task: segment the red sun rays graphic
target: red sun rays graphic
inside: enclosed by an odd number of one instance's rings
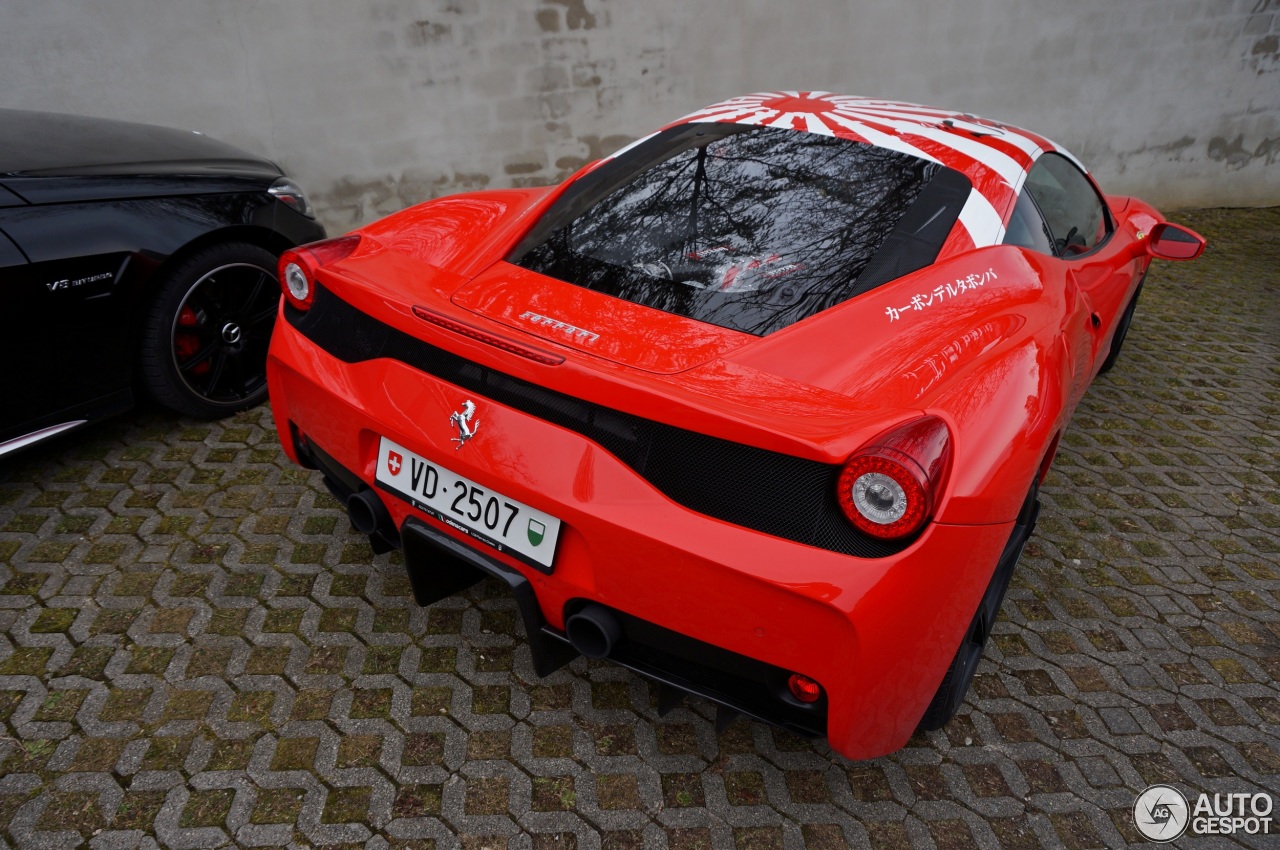
[[[766,123],[775,126],[785,126],[793,129],[824,133],[831,133],[832,127],[824,118],[837,109],[839,105],[821,96],[814,96],[807,92],[802,92],[795,94],[784,94],[759,101],[759,108],[766,110],[774,110],[776,117]]]
[[[840,107],[831,101],[821,97],[813,97],[804,92],[797,96],[786,95],[763,100],[760,106],[776,110],[781,113],[799,113],[820,115],[833,111]]]

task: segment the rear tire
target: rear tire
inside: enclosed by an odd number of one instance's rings
[[[178,264],[158,286],[145,313],[140,338],[139,362],[143,382],[156,401],[182,414],[200,418],[216,418],[257,405],[266,398],[266,354],[279,303],[279,291],[275,276],[276,257],[264,248],[246,242],[226,242],[205,247]]]
[[[954,717],[963,703],[979,663],[1021,551],[1033,528],[1038,514],[1038,482],[1032,488],[1022,506],[1009,542],[982,598],[976,612],[938,689],[922,717],[918,728],[924,731],[939,730]]]
[[[1099,369],[1098,374],[1103,374],[1111,370],[1118,360],[1133,317],[1142,288],[1142,284],[1140,283],[1127,307],[1113,336],[1108,354],[1102,365]]]
[[[955,716],[963,702],[980,661],[985,643],[985,636],[979,635],[977,622],[971,624],[961,644],[938,689],[919,723],[919,730],[930,731],[941,729]]]

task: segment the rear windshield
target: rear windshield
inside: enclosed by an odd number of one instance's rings
[[[909,155],[848,140],[776,128],[744,128],[740,125],[685,125],[634,149],[575,184],[510,258],[513,263],[563,281],[685,317],[764,336],[934,260],[968,193],[968,181],[960,173]],[[926,209],[906,217],[941,171],[949,176]]]

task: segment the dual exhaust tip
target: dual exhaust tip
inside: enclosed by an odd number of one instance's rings
[[[381,500],[372,489],[366,489],[347,497],[346,506],[352,526],[359,533],[371,535],[392,527],[392,522],[390,516]]]
[[[616,617],[607,609],[599,604],[588,603],[566,620],[566,635],[574,649],[589,659],[602,659],[608,657],[622,638],[622,628]]]
[[[600,659],[608,657],[623,637],[621,623],[605,606],[590,602],[566,620],[566,635],[573,648],[587,658]],[[353,528],[359,533],[372,535],[391,527],[391,519],[382,501],[372,489],[366,489],[347,497],[346,506]]]

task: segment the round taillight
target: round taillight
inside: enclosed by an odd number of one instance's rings
[[[280,285],[285,297],[292,306],[300,310],[308,310],[315,295],[317,272],[322,266],[339,261],[351,255],[361,243],[360,234],[349,234],[342,237],[310,243],[285,251],[280,257],[277,268]]]
[[[307,302],[311,293],[311,286],[304,270],[296,263],[290,262],[285,265],[283,272],[283,278],[289,294],[298,301]]]
[[[837,484],[837,499],[844,513],[855,526],[869,535],[886,540],[901,539],[917,532],[930,517],[949,467],[950,435],[945,423],[936,416],[926,416],[881,435],[873,443],[850,458],[842,471]]]
[[[811,678],[798,674],[791,674],[788,679],[788,689],[793,697],[800,702],[808,704],[814,703],[821,697],[822,691],[821,686]]]
[[[838,487],[838,496],[845,513],[856,526],[867,533],[883,539],[893,539],[905,536],[919,528],[926,516],[929,507],[923,473],[911,459],[891,450],[880,454],[855,457],[843,469]]]

